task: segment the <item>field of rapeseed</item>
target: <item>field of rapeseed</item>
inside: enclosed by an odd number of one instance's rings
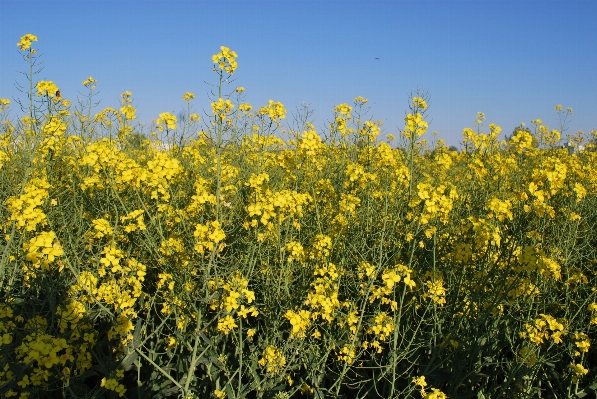
[[[167,398],[513,398],[556,398],[594,396],[597,366],[594,347],[597,319],[597,154],[592,148],[572,154],[555,146],[561,133],[535,120],[530,128],[519,127],[506,143],[498,140],[501,128],[491,123],[485,132],[483,113],[478,115],[474,129],[463,129],[463,152],[451,151],[440,141],[427,141],[426,93],[412,95],[401,136],[390,144],[379,140],[381,123],[367,119],[366,98],[336,106],[326,131],[316,131],[306,108],[282,131],[288,113],[279,101],[255,108],[244,102],[244,88],[229,89],[228,81],[237,69],[237,53],[225,47],[212,57],[217,94],[205,116],[194,113],[192,92],[182,96],[187,108],[184,119],[163,112],[143,135],[130,92],[122,93],[120,109],[93,110],[96,81],[91,76],[82,83],[90,96],[73,105],[52,81],[35,81],[37,37],[27,34],[17,44],[28,65],[21,118],[10,117],[11,101],[0,98],[0,396],[8,398]]]

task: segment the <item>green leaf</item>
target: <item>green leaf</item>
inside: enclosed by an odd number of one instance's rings
[[[586,389],[597,390],[597,383],[592,383],[594,384],[589,385]]]
[[[175,386],[165,389],[164,389],[152,396],[152,399],[160,399],[169,397],[179,392],[181,390],[177,387]]]
[[[227,398],[234,399],[236,398],[236,396],[230,384],[228,382],[225,387],[226,395],[227,393]]]
[[[123,368],[126,371],[130,370],[134,362],[139,356],[137,352],[133,351],[124,358],[121,362],[119,367]]]
[[[213,345],[213,342],[201,331],[199,331],[198,335],[209,345]]]

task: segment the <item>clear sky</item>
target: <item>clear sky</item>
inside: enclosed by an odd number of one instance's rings
[[[257,108],[271,99],[282,102],[290,112],[306,101],[315,112],[315,125],[320,129],[331,119],[334,105],[351,101],[359,95],[369,99],[372,118],[385,121],[384,133],[394,133],[403,126],[408,94],[417,87],[426,89],[432,97],[429,110],[430,128],[450,144],[459,145],[463,128],[473,126],[477,111],[485,112],[487,124],[496,122],[508,135],[518,124],[538,118],[554,129],[558,123],[554,105],[574,108],[569,133],[597,128],[597,1],[454,0],[380,1],[285,0],[271,1],[80,1],[0,1],[0,96],[11,99],[19,95],[13,82],[24,82],[18,72],[26,67],[15,45],[24,33],[37,34],[45,68],[37,79],[51,80],[59,86],[63,97],[75,100],[84,91],[81,82],[90,75],[97,79],[101,102],[96,112],[108,106],[117,107],[120,92],[132,91],[139,121],[149,122],[165,110],[177,114],[184,109],[181,97],[187,90],[196,94],[195,109],[210,111],[206,82],[216,82],[210,58],[223,44],[239,54],[234,86],[244,86],[248,102]],[[19,114],[16,106],[11,107],[13,115]]]

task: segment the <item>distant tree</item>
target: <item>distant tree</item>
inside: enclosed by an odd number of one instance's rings
[[[451,151],[458,152],[458,148],[452,145],[452,147],[451,145],[448,149],[448,151]]]

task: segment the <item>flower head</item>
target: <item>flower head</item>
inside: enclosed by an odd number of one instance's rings
[[[481,124],[485,119],[485,114],[482,112],[478,112],[477,115],[477,117],[475,121],[477,124]]]
[[[587,375],[589,370],[585,368],[580,364],[578,364],[570,363],[568,367],[570,369],[571,369],[573,374],[572,379],[573,382],[578,382],[578,381],[582,376]]]
[[[51,98],[54,98],[59,91],[59,90],[58,86],[51,81],[41,81],[36,84],[37,94],[37,96],[40,97],[43,95],[47,95]]]
[[[418,137],[422,136],[426,131],[428,127],[428,123],[424,120],[422,115],[418,111],[415,115],[409,114],[405,117],[406,124],[403,133],[407,138],[411,137],[414,132],[417,138]]]
[[[231,75],[233,74],[237,67],[236,57],[238,57],[236,53],[225,46],[221,46],[221,51],[218,53],[213,55],[212,58],[213,63],[217,65],[220,70],[224,70],[227,73]]]
[[[127,120],[132,120],[136,118],[135,113],[136,113],[136,109],[131,105],[129,104],[127,104],[120,108],[120,110],[126,119]]]
[[[232,109],[234,106],[230,100],[228,99],[224,101],[222,98],[219,98],[217,102],[212,102],[211,107],[212,105],[212,112],[216,115],[220,117],[220,119],[225,119],[226,115],[224,114],[230,113]]]
[[[38,41],[38,40],[37,36],[30,34],[25,34],[25,35],[21,37],[20,41],[16,45],[22,50],[29,50],[33,41]]]
[[[335,112],[345,116],[348,118],[346,119],[351,119],[351,115],[352,107],[351,108],[348,104],[344,103],[345,104],[341,104],[334,107]]]
[[[89,78],[88,78],[84,81],[81,83],[85,86],[93,85],[98,81],[90,76]]]
[[[1,98],[0,99],[0,112],[4,111],[7,107],[8,108],[11,101],[9,99]]]
[[[268,115],[272,121],[277,121],[285,118],[286,110],[281,102],[274,102],[273,100],[269,100],[269,106],[263,106],[259,109],[258,114],[261,115]]]
[[[218,327],[217,327],[219,331],[226,335],[233,329],[237,327],[238,327],[234,320],[232,316],[228,315],[218,320]]]
[[[363,105],[367,103],[368,101],[368,100],[360,96],[359,96],[355,98],[354,97],[354,101],[355,105]]]
[[[423,98],[419,97],[415,97],[411,100],[413,101],[413,106],[414,108],[418,108],[423,110],[427,109],[427,104],[425,100]]]
[[[424,399],[444,399],[448,398],[446,394],[445,394],[440,390],[436,388],[431,388],[431,391],[433,392],[427,393],[424,397]]]
[[[156,124],[161,125],[161,124],[165,124],[167,128],[171,130],[175,130],[177,127],[176,123],[177,121],[177,117],[168,112],[165,112],[160,114],[158,119],[156,120]]]

